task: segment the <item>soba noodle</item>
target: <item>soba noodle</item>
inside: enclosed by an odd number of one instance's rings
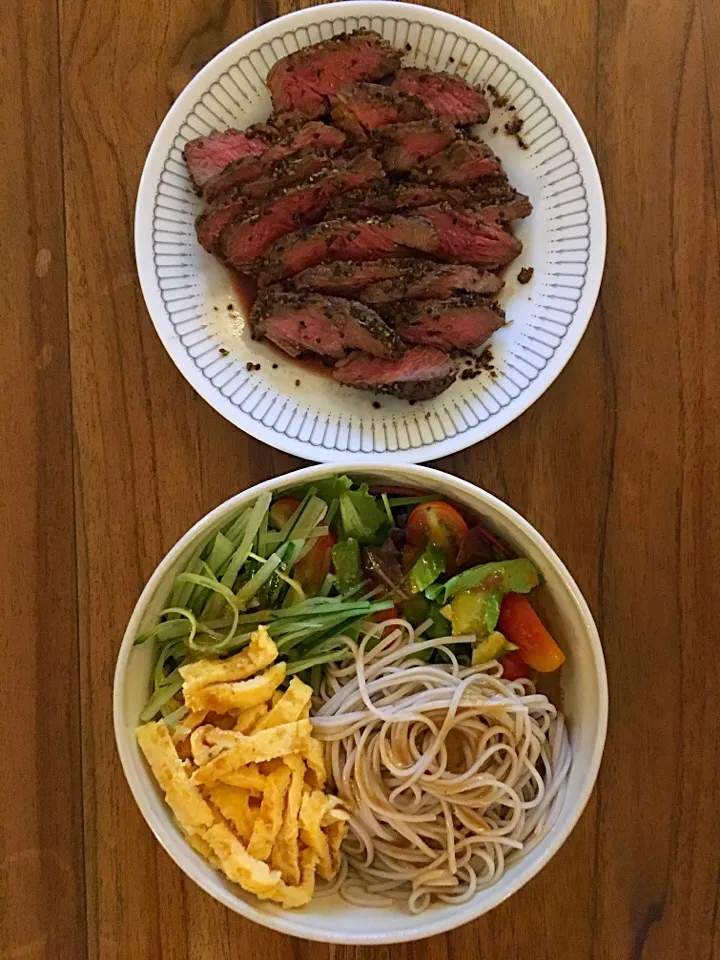
[[[351,811],[350,830],[344,846],[346,866],[333,885],[349,903],[378,906],[404,899],[413,913],[421,913],[433,900],[460,904],[499,879],[507,867],[549,830],[560,808],[571,755],[562,715],[528,680],[505,681],[497,660],[478,666],[461,666],[448,643],[470,642],[473,637],[418,640],[409,622],[397,619],[369,628],[359,645],[347,637],[350,656],[345,662],[327,666],[313,721],[315,734],[326,743],[327,760],[337,791]],[[433,649],[443,650],[448,663],[427,664],[424,660]],[[389,627],[395,628],[378,642],[378,635]]]

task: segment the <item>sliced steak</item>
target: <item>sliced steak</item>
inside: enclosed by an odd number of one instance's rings
[[[240,187],[252,182],[261,177],[273,175],[278,166],[284,161],[299,154],[311,152],[315,154],[324,153],[331,155],[337,153],[346,141],[345,134],[331,126],[318,121],[312,121],[289,133],[271,145],[261,154],[242,157],[228,165],[205,184],[202,194],[209,203],[221,196],[235,191]]]
[[[326,97],[336,92],[343,85],[365,80],[379,80],[399,68],[402,54],[375,32],[362,29],[349,34],[341,34],[330,39],[302,49],[278,61],[269,72],[266,82],[271,94],[275,112],[298,111],[307,117],[321,116],[327,109]]]
[[[376,153],[387,171],[400,173],[410,171],[447,147],[456,137],[455,127],[441,120],[432,120],[393,124],[381,128],[376,132],[377,148]]]
[[[350,192],[332,201],[327,216],[343,216],[349,219],[363,219],[374,216],[391,214],[406,210],[443,202],[460,203],[466,201],[467,193],[461,189],[425,184],[417,184],[385,179],[364,189]]]
[[[361,350],[376,357],[390,358],[401,354],[404,346],[392,329],[372,310],[359,303],[349,300],[312,294],[289,293],[272,287],[264,291],[256,300],[249,317],[254,338],[270,340],[292,357],[307,352],[334,359],[344,358],[351,350]]]
[[[340,219],[327,221],[311,228],[294,232],[275,243],[259,265],[260,282],[265,283],[292,276],[307,268],[331,261],[368,261],[408,255],[411,249],[431,253],[439,246],[438,235],[429,220],[423,217],[405,216],[392,216],[353,222]]]
[[[292,157],[276,165],[273,174],[267,174],[236,188],[232,191],[219,197],[197,218],[196,228],[199,241],[210,253],[219,253],[219,239],[223,229],[232,222],[251,214],[271,196],[282,193],[291,187],[308,180],[321,171],[330,168],[334,163],[333,158],[319,154],[299,157]]]
[[[398,71],[392,82],[393,88],[419,97],[431,113],[454,124],[463,125],[486,122],[490,114],[489,106],[482,90],[469,84],[460,77],[446,73],[414,68],[406,68]]]
[[[358,297],[365,303],[378,309],[404,301],[448,298],[460,293],[479,294],[495,294],[503,287],[503,280],[494,273],[479,270],[472,266],[464,264],[443,264],[419,259],[411,260],[403,261],[406,266],[399,276],[393,279],[388,278],[367,286]]]
[[[371,133],[379,128],[387,125],[427,119],[430,115],[420,99],[380,84],[358,83],[352,86],[344,87],[330,97],[331,112],[333,123],[356,139],[363,140]]]
[[[290,157],[274,166],[272,170],[245,184],[238,188],[240,194],[246,198],[251,206],[259,203],[269,197],[283,192],[289,188],[310,179],[320,172],[337,166],[337,161],[334,157],[321,153],[295,157]]]
[[[402,265],[407,262],[423,262],[403,259],[388,259],[356,262],[342,261],[322,263],[304,270],[292,278],[291,283],[295,289],[319,292],[341,296],[361,296],[364,289],[379,282],[396,280],[403,272]]]
[[[294,230],[301,224],[315,223],[322,218],[331,199],[343,191],[353,189],[384,175],[380,165],[370,154],[365,154],[344,165],[328,172],[323,172],[305,183],[293,188],[274,198],[258,213],[251,217],[230,223],[222,232],[219,243],[219,249],[224,259],[239,269],[248,269],[276,240]]]
[[[406,342],[430,346],[447,351],[455,349],[470,350],[480,346],[498,329],[505,324],[504,314],[484,297],[473,294],[465,294],[461,296],[440,300],[428,300],[394,305],[392,316],[392,323],[396,330]]]
[[[476,210],[487,210],[489,215],[500,221],[504,222],[529,216],[533,209],[532,204],[527,196],[516,191],[504,174],[484,177],[475,183],[471,183],[461,187],[446,187],[445,189],[464,193],[467,199],[464,206]]]
[[[242,196],[233,199],[216,202],[197,217],[195,226],[198,240],[203,247],[210,253],[217,253],[222,232],[231,222],[247,213],[248,209],[248,201],[246,197]]]
[[[452,384],[457,374],[457,363],[445,353],[431,347],[418,346],[411,349],[397,359],[389,360],[360,355],[336,366],[332,376],[339,382],[351,386],[411,400],[429,399],[438,395]]]
[[[444,264],[422,259],[400,258],[394,259],[358,262],[338,262],[321,264],[303,271],[292,279],[294,288],[353,297],[370,306],[379,308],[407,300],[440,299],[451,297],[462,292],[490,294],[499,291],[504,284],[496,274],[480,271],[469,265]]]
[[[486,177],[475,183],[457,186],[426,183],[409,183],[401,181],[382,180],[366,188],[344,194],[333,200],[328,210],[327,217],[345,217],[349,219],[362,219],[373,216],[384,215],[448,202],[451,206],[488,211],[485,218],[503,222],[528,216],[532,211],[532,205],[526,196],[518,193],[510,184],[504,175]]]
[[[258,156],[268,149],[269,144],[263,137],[251,136],[246,133],[233,129],[223,131],[214,131],[206,136],[197,138],[188,142],[183,149],[183,154],[191,178],[196,187],[200,189],[213,177],[222,171],[228,164],[245,157]]]
[[[421,208],[418,212],[434,226],[439,238],[439,243],[435,252],[437,257],[451,262],[466,263],[479,267],[497,267],[507,263],[516,258],[522,250],[522,244],[499,224],[494,222],[487,222],[481,212],[464,209],[454,209],[448,205],[439,205],[431,207]]]
[[[484,176],[502,174],[502,166],[500,160],[495,156],[487,145],[479,141],[462,139],[454,142],[446,149],[436,154],[411,171],[410,176],[414,181],[450,184],[467,184]]]

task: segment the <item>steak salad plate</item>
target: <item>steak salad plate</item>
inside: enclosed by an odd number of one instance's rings
[[[327,463],[355,456],[414,463],[453,453],[489,436],[517,417],[547,389],[569,360],[590,320],[603,272],[606,229],[602,188],[588,141],[564,100],[542,73],[509,45],[476,25],[440,11],[401,3],[347,2],[316,7],[279,18],[238,39],[210,62],[179,96],[159,129],[147,159],[138,194],[135,235],[138,270],[148,310],[165,347],[187,380],[215,409],[244,431],[286,452]]]

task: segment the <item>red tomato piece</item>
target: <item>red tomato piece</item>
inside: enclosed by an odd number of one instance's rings
[[[447,562],[447,571],[450,575],[455,571],[459,549],[469,530],[467,523],[458,510],[444,501],[433,501],[417,505],[410,514],[407,525],[408,535],[411,544],[424,546],[429,542],[445,551]]]
[[[519,679],[530,677],[530,671],[528,666],[522,659],[517,651],[513,651],[501,658],[502,672],[503,678],[512,681]]]

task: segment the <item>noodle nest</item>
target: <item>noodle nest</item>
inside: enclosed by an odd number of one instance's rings
[[[344,868],[327,893],[339,890],[346,901],[363,906],[382,906],[405,901],[411,913],[420,913],[435,901],[460,904],[501,877],[505,868],[541,839],[555,820],[561,806],[571,755],[563,715],[529,680],[503,680],[497,660],[473,667],[459,664],[455,644],[473,642],[473,636],[422,640],[406,620],[397,619],[370,626],[359,644],[348,637],[349,659],[326,667],[313,721],[315,735],[323,741],[335,788],[351,812],[350,830],[344,845]],[[429,664],[425,661],[434,650],[442,651],[445,662]]]

